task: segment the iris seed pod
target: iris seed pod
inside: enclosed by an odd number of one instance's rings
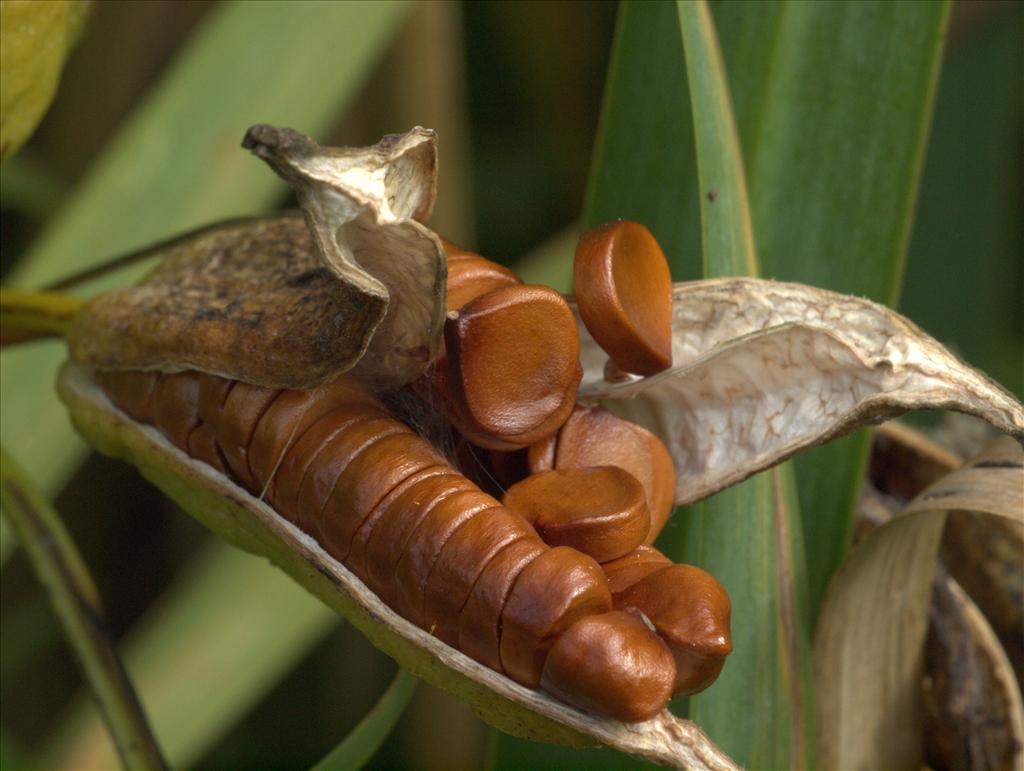
[[[550,649],[580,619],[610,612],[613,598],[599,564],[575,548],[547,545],[527,520],[488,495],[455,470],[431,445],[390,415],[369,391],[345,377],[309,392],[261,388],[191,371],[161,376],[127,372],[103,376],[108,395],[144,415],[177,446],[198,448],[238,483],[256,495],[265,490],[282,515],[312,535],[330,554],[349,567],[392,607],[415,624],[529,687],[539,687]],[[647,529],[646,503],[639,483],[620,468],[591,471],[550,472],[549,477],[586,478],[595,506],[606,496],[628,515],[620,523],[634,549]],[[646,691],[628,698],[619,686],[610,690],[607,709],[602,709],[599,682],[621,680],[621,667],[592,654],[578,676],[596,679],[566,692],[565,698],[582,707],[613,715],[647,715],[653,695]],[[566,666],[555,667],[555,680],[566,688]]]

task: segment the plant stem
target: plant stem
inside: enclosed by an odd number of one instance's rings
[[[23,291],[0,288],[0,347],[48,337],[66,337],[73,318],[84,303],[82,299],[58,292],[41,292]]]
[[[38,577],[49,593],[51,602],[69,643],[76,653],[125,767],[131,769],[162,769],[166,767],[138,698],[118,655],[103,618],[99,595],[86,566],[57,513],[34,488],[22,471],[4,449],[0,447],[0,505],[16,531]]]

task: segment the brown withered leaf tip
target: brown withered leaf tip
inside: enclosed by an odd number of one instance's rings
[[[197,369],[257,384],[308,387],[352,366],[362,353],[385,312],[386,300],[366,295],[334,275],[317,256],[304,219],[293,215],[226,225],[183,240],[169,250],[160,266],[139,286],[106,293],[88,303],[77,318],[69,340],[72,359],[103,369]]]

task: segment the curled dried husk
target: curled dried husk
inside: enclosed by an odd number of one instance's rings
[[[381,387],[399,386],[418,377],[438,351],[444,315],[446,262],[439,238],[418,221],[430,214],[436,190],[436,146],[433,132],[418,128],[366,148],[325,148],[292,130],[255,126],[244,143],[294,186],[306,220],[293,216],[226,223],[171,242],[161,250],[165,260],[140,285],[104,294],[87,303],[76,319],[69,337],[71,359],[96,368],[174,371],[195,369],[268,387],[310,388],[352,368]]]
[[[925,649],[925,673],[923,685],[923,720],[925,759],[934,768],[1015,768],[1024,763],[1024,708],[1012,657],[1020,648],[1020,588],[1024,586],[1024,525],[1009,518],[966,511],[949,511],[943,533],[941,553],[931,593]],[[898,509],[929,486],[963,465],[963,459],[914,429],[894,421],[876,429],[870,467],[871,484],[863,488],[856,531],[864,535],[892,519],[891,508]],[[973,468],[1013,468],[1012,451],[1004,455],[984,455],[971,464]],[[949,564],[974,589],[970,594],[950,575]],[[999,623],[1009,635],[1000,634]]]
[[[601,401],[604,406],[653,430],[666,443],[677,464],[677,504],[699,500],[805,449],[867,425],[882,421],[912,409],[941,408],[973,413],[1020,441],[1024,441],[1024,409],[1009,393],[957,358],[900,314],[870,301],[798,284],[743,278],[729,278],[676,284],[673,309],[673,368],[652,377],[605,380],[606,356],[581,325],[581,358],[584,369],[579,398]]]
[[[415,675],[465,701],[487,722],[510,734],[533,740],[576,746],[604,744],[662,765],[690,769],[735,769],[735,765],[693,722],[675,717],[666,710],[648,721],[630,724],[581,712],[540,691],[528,689],[470,659],[393,612],[315,541],[263,503],[208,466],[181,453],[154,428],[133,422],[114,407],[91,379],[87,369],[68,363],[61,372],[58,389],[77,429],[101,452],[129,461],[187,511],[231,544],[271,560],[312,594],[350,621],[377,647]]]
[[[865,768],[921,766],[921,733],[924,717],[921,696],[925,640],[935,567],[945,524],[952,513],[966,512],[1019,526],[1024,520],[1024,450],[1009,437],[1001,437],[969,464],[939,479],[914,498],[896,517],[872,530],[855,548],[831,580],[815,629],[814,666],[818,760],[823,767]],[[996,714],[1005,715],[1010,738],[1004,745],[1013,755],[1015,737],[1019,735],[1019,696],[1008,664],[998,656],[998,643],[976,624],[986,661],[992,666],[992,689],[982,696],[997,706]]]

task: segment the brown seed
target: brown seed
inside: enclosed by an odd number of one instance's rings
[[[183,451],[187,450],[189,434],[199,425],[198,403],[199,391],[199,374],[193,371],[165,375],[158,380],[153,391],[153,424],[177,447]]]
[[[200,375],[199,414],[202,422],[208,424],[215,430],[219,422],[222,409],[227,397],[237,381],[231,380],[214,375],[204,373]]]
[[[673,508],[676,482],[675,466],[671,456],[659,438],[644,428],[621,418],[600,407],[577,405],[572,413],[555,437],[542,440],[528,449],[528,465],[532,473],[552,468],[560,469],[599,466],[618,466],[636,477],[644,488],[651,520],[650,530],[645,540],[647,544],[653,543],[667,522]]]
[[[466,253],[465,257],[448,262],[447,307],[449,311],[458,310],[477,297],[499,287],[522,284],[520,279],[508,268],[479,256]]]
[[[152,423],[153,406],[152,399],[155,387],[161,376],[158,372],[114,371],[96,372],[96,380],[113,403],[135,421],[147,423]]]
[[[502,612],[500,648],[502,667],[509,677],[529,687],[537,687],[540,683],[543,666],[549,650],[560,635],[580,618],[612,610],[611,596],[599,565],[591,558],[571,548],[562,546],[549,549],[534,560],[518,575]]]
[[[474,443],[490,449],[511,450],[526,446],[554,432],[571,413],[582,372],[579,363],[579,339],[573,314],[561,295],[546,286],[509,286],[494,290],[476,298],[445,324],[445,336],[449,365],[448,381],[454,397],[455,409],[449,417],[458,429]]]
[[[529,473],[537,473],[555,468],[555,454],[559,435],[578,410],[582,409],[581,405],[576,405],[573,412],[559,431],[532,444],[527,449],[527,469]]]
[[[351,462],[362,450],[386,436],[397,433],[412,435],[410,430],[389,417],[381,418],[369,417],[354,420],[325,443],[322,451],[317,454],[315,463],[311,464],[300,483],[296,507],[298,523],[317,540],[322,542],[323,515],[338,480]]]
[[[477,579],[459,615],[458,649],[493,670],[503,672],[500,653],[501,625],[501,616],[509,594],[520,573],[531,563],[549,549],[538,536],[528,536],[507,546],[489,561]]]
[[[423,615],[425,629],[454,647],[458,642],[459,615],[476,581],[490,560],[510,543],[528,536],[536,537],[535,531],[523,518],[503,507],[481,511],[460,526],[445,543],[434,564],[425,583],[426,589]]]
[[[248,450],[257,425],[261,417],[281,392],[276,390],[241,382],[237,382],[227,395],[216,421],[210,421],[216,432],[218,443],[226,458],[232,473],[241,485],[252,493],[259,494],[262,486],[257,481],[250,468],[248,460]]]
[[[188,440],[188,455],[204,462],[225,475],[229,473],[226,461],[216,442],[215,434],[208,423],[201,423],[190,434]]]
[[[613,598],[622,591],[637,582],[651,573],[673,564],[672,561],[655,548],[643,545],[632,552],[620,558],[602,564],[602,568],[608,581]]]
[[[676,662],[675,694],[692,694],[705,689],[717,678],[732,647],[730,629],[731,605],[725,589],[713,576],[695,566],[675,564],[654,572],[614,596],[615,609],[640,611],[648,618],[674,655]]]
[[[265,411],[256,427],[248,451],[249,465],[255,478],[263,485],[271,478],[287,449],[310,427],[328,413],[340,407],[363,405],[383,408],[375,397],[354,379],[343,377],[311,391],[286,390],[282,392]]]
[[[328,552],[341,561],[346,563],[354,534],[377,504],[395,487],[410,475],[444,463],[444,458],[416,434],[399,431],[374,440],[353,456],[337,480],[321,518],[322,544]],[[402,425],[397,421],[393,421],[397,427]]]
[[[393,580],[397,587],[395,608],[406,618],[425,628],[423,611],[427,579],[448,539],[464,524],[485,511],[497,508],[499,504],[495,499],[479,490],[463,490],[450,495],[433,507],[420,521],[410,534],[395,567]]]
[[[332,438],[354,422],[371,418],[383,418],[385,414],[381,410],[371,407],[356,405],[336,408],[299,435],[286,451],[275,473],[270,491],[270,499],[276,510],[304,530],[311,526],[305,519],[310,513],[300,511],[298,501],[300,488],[305,477],[316,464],[318,457],[327,447]]]
[[[418,482],[393,499],[385,509],[379,513],[377,524],[369,538],[366,549],[366,580],[369,587],[386,602],[397,610],[395,598],[398,592],[395,577],[396,567],[403,554],[412,531],[432,509],[448,497],[462,491],[479,489],[452,468],[448,473],[429,477]]]
[[[348,555],[345,561],[347,567],[369,585],[367,562],[367,551],[370,540],[383,515],[387,512],[394,501],[412,487],[422,481],[434,476],[451,475],[453,469],[445,463],[423,469],[408,476],[400,482],[380,500],[363,521],[354,535]]]
[[[642,375],[651,375],[671,367],[672,278],[661,247],[647,228],[636,222],[619,220],[592,229],[581,236],[575,255],[574,280],[576,299],[581,317],[595,340],[622,370]]]
[[[643,543],[650,527],[650,519],[643,488],[635,477],[617,466],[550,470],[534,474],[509,488],[503,499],[504,504],[533,524],[542,538],[551,546],[569,546],[589,555],[599,562],[606,562],[626,555]]]
[[[551,649],[544,667],[541,683],[543,688],[564,701],[587,710],[626,722],[635,722],[651,718],[665,708],[671,695],[676,672],[674,659],[666,644],[635,615],[619,610],[580,619],[561,635]]]

